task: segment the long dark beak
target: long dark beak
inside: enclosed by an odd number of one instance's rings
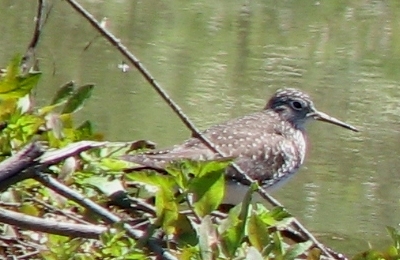
[[[335,118],[328,115],[322,112],[316,111],[308,114],[308,116],[312,117],[316,120],[317,120],[330,123],[356,132],[358,132],[360,131],[356,128]]]

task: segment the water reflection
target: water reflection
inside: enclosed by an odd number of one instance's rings
[[[275,194],[282,202],[312,230],[319,233],[339,250],[351,252],[366,248],[364,239],[376,245],[386,238],[384,226],[388,225],[397,226],[399,213],[400,181],[398,177],[400,147],[398,89],[400,58],[399,6],[393,1],[213,1],[207,0],[192,2],[154,1],[112,1],[104,2],[88,1],[84,4],[100,19],[106,16],[110,21],[111,30],[126,43],[191,118],[203,129],[213,124],[262,108],[266,100],[277,88],[288,86],[301,88],[312,96],[318,109],[360,128],[363,132],[355,134],[320,123],[309,125],[310,147],[305,166],[295,179]],[[82,48],[97,34],[63,2],[56,4],[40,45],[39,55],[44,74],[38,97],[50,98],[58,86],[72,79],[82,83],[93,82],[97,84],[94,98],[82,112],[81,118],[91,118],[110,140],[152,139],[164,147],[188,138],[189,133],[179,121],[135,70],[123,74],[117,67],[122,58],[103,40],[96,41],[86,52]],[[9,0],[0,2],[0,10],[8,10],[0,16],[1,45],[0,62],[4,65],[15,52],[23,52],[30,36],[30,27],[35,8],[35,1]]]

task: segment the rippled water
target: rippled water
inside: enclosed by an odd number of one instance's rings
[[[394,1],[193,1],[91,1],[81,2],[100,19],[107,16],[110,23],[109,27],[138,57],[173,98],[202,130],[215,123],[261,109],[274,90],[287,86],[300,88],[312,96],[318,109],[361,128],[361,133],[355,133],[317,121],[309,125],[309,151],[304,167],[292,181],[274,194],[284,205],[308,227],[336,249],[351,253],[367,248],[367,241],[378,246],[388,240],[384,226],[398,226],[400,218],[399,201],[399,132],[400,26],[399,5]],[[162,147],[177,143],[187,138],[189,133],[170,110],[134,69],[123,74],[116,66],[122,62],[121,56],[101,38],[96,39],[87,51],[82,50],[96,35],[93,29],[63,1],[56,2],[41,41],[38,55],[44,74],[38,94],[46,102],[61,84],[73,79],[82,84],[92,82],[96,84],[95,96],[80,115],[81,119],[90,118],[110,141],[151,139]],[[0,1],[0,10],[6,10],[0,17],[1,47],[0,60],[3,65],[17,52],[24,52],[30,36],[36,1]]]

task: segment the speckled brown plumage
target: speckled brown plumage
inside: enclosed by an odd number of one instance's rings
[[[269,188],[293,175],[304,162],[306,151],[306,139],[304,125],[311,118],[332,123],[356,131],[355,128],[316,110],[309,96],[301,91],[294,89],[283,89],[276,92],[270,99],[262,111],[252,113],[211,127],[202,133],[226,156],[233,158],[235,163],[252,178],[257,181],[265,188]],[[211,160],[221,158],[219,154],[213,152],[197,138],[191,138],[186,141],[169,149],[151,151],[141,154],[123,156],[123,159],[146,166],[163,168],[170,161],[186,158],[196,160]],[[242,180],[240,176],[233,167],[228,167],[226,172],[228,180]]]

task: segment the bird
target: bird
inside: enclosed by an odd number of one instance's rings
[[[262,188],[268,192],[275,190],[297,173],[305,158],[307,147],[307,139],[305,127],[308,121],[316,120],[325,122],[358,132],[358,129],[337,119],[317,110],[309,95],[297,89],[292,88],[278,89],[268,101],[262,110],[245,115],[210,127],[202,133],[224,156],[212,150],[200,138],[192,137],[183,142],[168,149],[152,150],[137,154],[125,155],[121,159],[146,167],[163,168],[170,162],[185,159],[200,161],[219,160],[227,157],[232,159],[235,164],[253,180],[257,182]],[[224,204],[238,204],[247,192],[249,184],[244,177],[234,166],[230,164],[225,171],[226,188]]]

